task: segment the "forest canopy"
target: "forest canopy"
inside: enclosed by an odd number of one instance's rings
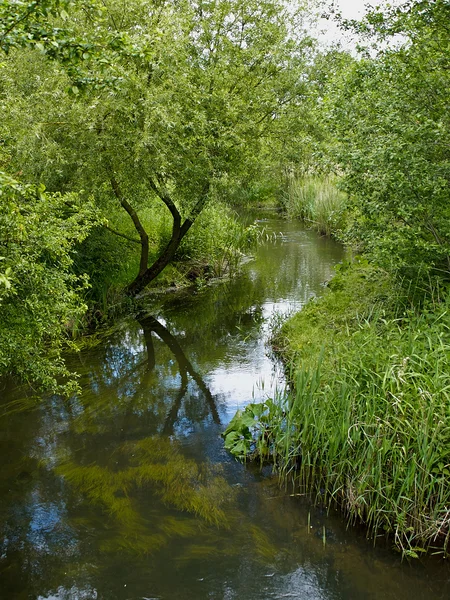
[[[273,0],[128,0],[124,3],[62,0],[0,1],[0,172],[0,328],[0,373],[18,376],[41,387],[55,389],[64,369],[62,354],[76,331],[85,328],[93,314],[107,315],[112,297],[137,299],[157,277],[172,281],[174,264],[195,263],[195,271],[205,273],[215,259],[223,265],[225,248],[242,246],[249,237],[229,208],[264,202],[283,203],[293,177],[330,176],[347,195],[346,212],[335,234],[402,278],[447,281],[450,272],[449,187],[449,3],[442,0],[423,2],[409,1],[396,8],[371,9],[362,21],[341,24],[366,37],[368,44],[356,57],[338,47],[323,49],[309,34],[311,5]]]

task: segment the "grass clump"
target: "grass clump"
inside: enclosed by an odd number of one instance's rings
[[[331,176],[314,176],[310,175],[300,178],[294,176],[289,178],[284,204],[286,212],[290,218],[298,218],[302,220],[321,234],[329,236],[344,228],[345,222],[346,195],[338,189],[336,178]]]
[[[447,553],[450,534],[450,348],[450,296],[424,301],[420,309],[408,304],[407,296],[388,274],[361,261],[351,268],[341,268],[327,293],[289,320],[277,334],[276,343],[290,366],[293,392],[277,401],[278,407],[262,435],[277,459],[282,477],[329,504],[335,502],[341,505],[351,520],[364,522],[374,536],[384,531],[392,535],[396,546],[406,555],[415,557],[432,547]]]

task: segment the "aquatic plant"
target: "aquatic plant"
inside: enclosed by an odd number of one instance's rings
[[[278,412],[278,406],[272,399],[268,399],[260,403],[252,403],[247,405],[243,411],[238,410],[223,433],[225,448],[231,452],[235,457],[242,460],[253,459],[257,457],[263,460],[269,457],[273,452],[269,442],[270,432],[275,428],[275,419]]]

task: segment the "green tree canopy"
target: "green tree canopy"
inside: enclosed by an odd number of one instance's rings
[[[346,70],[329,97],[329,121],[335,140],[336,157],[345,174],[344,185],[353,200],[355,221],[351,236],[372,252],[380,263],[415,278],[418,272],[440,274],[447,278],[450,274],[450,209],[449,197],[450,167],[448,144],[450,129],[449,111],[450,67],[450,6],[448,2],[438,0],[434,2],[410,2],[388,13],[372,12],[360,28],[368,30],[384,43],[393,34],[401,34],[373,58],[368,56],[357,61]]]
[[[262,152],[262,142],[274,134],[291,104],[298,101],[299,90],[303,89],[302,70],[311,53],[311,40],[300,30],[299,15],[280,0],[195,2],[189,1],[145,2],[141,0],[130,0],[119,5],[111,4],[94,23],[83,11],[73,12],[72,34],[89,38],[94,34],[109,42],[100,53],[86,53],[74,79],[73,73],[62,72],[58,63],[43,68],[36,56],[17,53],[10,62],[15,73],[25,69],[26,75],[20,83],[15,76],[8,81],[6,94],[16,98],[6,136],[9,140],[11,160],[35,181],[45,181],[50,190],[89,190],[108,216],[113,205],[120,206],[129,214],[141,247],[139,273],[129,287],[130,294],[138,294],[172,259],[181,241],[206,205],[225,189],[228,180],[246,176],[257,164]],[[149,264],[148,235],[138,211],[157,200],[165,204],[173,219],[172,236],[156,263]],[[16,114],[27,114],[25,124]]]

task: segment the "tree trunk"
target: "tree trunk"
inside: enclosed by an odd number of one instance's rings
[[[209,183],[206,184],[200,198],[194,207],[189,217],[181,224],[181,216],[175,204],[170,197],[166,190],[156,185],[152,179],[148,177],[148,183],[150,187],[160,198],[165,204],[172,214],[173,220],[172,236],[168,244],[162,253],[154,263],[143,272],[140,270],[137,276],[127,289],[127,294],[135,298],[149,283],[155,279],[172,260],[183,239],[206,204],[209,190]]]
[[[195,369],[184,353],[177,339],[152,315],[137,315],[137,319],[143,329],[148,349],[148,340],[153,332],[163,341],[174,355],[179,367],[182,380],[179,393],[174,404],[168,414],[164,428],[164,432],[168,434],[172,432],[173,426],[177,418],[181,402],[187,390],[188,381],[187,378],[188,373],[196,383],[198,387],[203,394],[210,409],[214,422],[220,425],[220,417],[217,409],[216,402],[211,392],[201,376]]]
[[[183,238],[194,222],[187,219],[182,226],[174,222],[174,224],[171,238],[168,244],[162,253],[154,263],[142,273],[140,270],[137,276],[132,283],[128,286],[127,291],[128,295],[134,297],[140,293],[149,283],[157,277],[172,260]]]
[[[129,215],[140,237],[141,251],[139,271],[138,277],[144,274],[148,268],[149,242],[148,235],[143,227],[137,214],[135,211],[122,194],[119,184],[112,173],[110,175],[110,180],[113,190],[121,205]]]
[[[172,260],[182,240],[187,233],[206,204],[209,190],[209,183],[205,184],[200,198],[192,210],[190,216],[181,224],[181,216],[175,204],[164,187],[155,183],[152,178],[147,178],[148,185],[166,205],[173,217],[173,223],[171,239],[162,253],[152,265],[148,267],[149,249],[149,238],[136,212],[123,195],[118,182],[110,168],[109,178],[115,195],[124,209],[129,215],[132,220],[140,239],[141,251],[139,271],[136,277],[127,287],[127,294],[132,297],[136,297],[153,280],[157,277]],[[109,229],[115,233],[133,241],[137,241],[114,231]]]

